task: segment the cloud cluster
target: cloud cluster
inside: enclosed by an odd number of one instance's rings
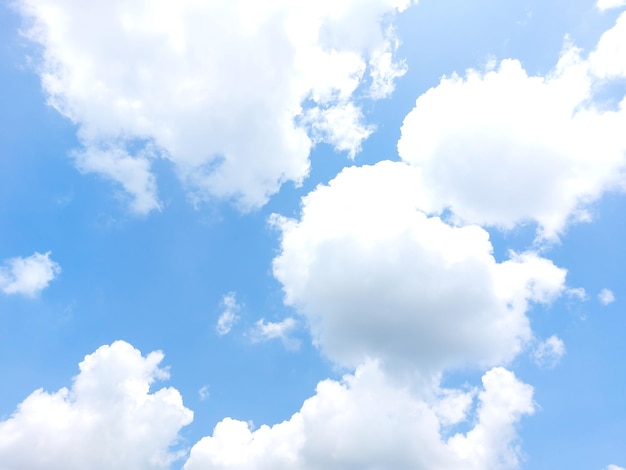
[[[352,371],[339,380],[324,380],[289,420],[255,429],[247,422],[226,418],[192,448],[184,469],[265,469],[370,468],[487,470],[519,467],[516,424],[534,411],[533,389],[503,367],[534,340],[528,314],[535,304],[549,304],[564,293],[584,300],[585,290],[566,288],[566,271],[536,251],[510,252],[506,260],[497,260],[485,226],[509,229],[527,222],[538,223],[540,238],[556,239],[571,221],[589,219],[588,205],[607,191],[624,188],[626,100],[602,104],[596,99],[602,87],[626,77],[626,17],[624,13],[587,57],[568,44],[554,70],[544,76],[530,76],[516,59],[445,78],[419,98],[404,122],[398,151],[402,161],[348,168],[304,197],[296,219],[273,215],[270,222],[281,234],[272,272],[283,288],[286,302],[303,319],[319,349],[334,362]],[[94,2],[86,6],[74,0],[21,0],[22,13],[32,21],[26,34],[43,46],[42,81],[52,105],[79,125],[83,149],[74,155],[80,169],[106,175],[124,186],[137,213],[160,207],[150,166],[153,158],[169,158],[195,197],[234,197],[244,209],[262,204],[286,181],[300,182],[307,174],[310,147],[321,140],[353,156],[371,132],[354,97],[361,91],[374,99],[386,96],[407,67],[393,59],[397,45],[388,17],[410,4],[402,0],[269,1],[197,2]],[[52,394],[36,390],[0,428],[0,467],[23,468],[165,468],[179,456],[168,449],[192,416],[176,390],[169,388],[150,393],[150,384],[168,374],[158,367],[163,355],[155,352],[145,357],[127,343],[117,342],[86,357],[72,386]],[[289,317],[280,322],[258,321],[250,332],[254,342],[280,338],[289,348],[297,319]],[[443,388],[443,371],[464,367],[485,370],[480,388]],[[537,345],[532,353],[539,365],[554,366],[565,353],[564,342],[555,335]],[[216,327],[218,334],[227,334],[238,317],[235,293],[229,293]],[[5,267],[0,277],[6,286],[19,277]],[[612,302],[611,291],[602,292],[599,301]],[[599,9],[617,2],[598,2]]]
[[[6,294],[18,294],[30,297],[34,297],[47,287],[52,280],[61,272],[61,268],[59,264],[50,259],[50,252],[43,254],[36,252],[27,258],[19,257],[13,258],[6,261],[4,266],[0,266],[0,290]]]
[[[24,400],[9,419],[0,422],[0,468],[16,470],[37,469],[81,469],[108,470],[112,468],[146,470],[166,469],[181,456],[168,450],[176,441],[179,430],[192,421],[193,413],[183,405],[182,398],[175,388],[166,388],[150,393],[150,388],[154,381],[168,378],[167,371],[158,367],[163,358],[162,352],[153,352],[145,357],[128,343],[118,341],[108,346],[103,346],[79,363],[80,373],[74,378],[71,388],[63,388],[53,393],[37,390]]]
[[[422,371],[438,371],[444,368],[471,365],[492,366],[512,359],[532,336],[526,313],[532,303],[549,303],[565,289],[565,271],[535,253],[511,253],[508,261],[498,262],[494,259],[488,233],[478,226],[453,227],[420,211],[419,170],[401,162],[382,162],[372,166],[346,168],[326,186],[320,186],[304,198],[300,220],[274,217],[273,222],[282,232],[280,254],[274,259],[274,274],[284,287],[286,303],[295,307],[307,320],[316,342],[331,359],[347,366],[356,366],[368,358],[380,359],[387,367],[416,367]]]
[[[394,80],[406,71],[405,64],[393,59],[398,43],[390,20],[394,14],[407,8],[411,0],[374,0],[272,1],[238,0],[229,2],[100,0],[87,4],[77,0],[19,0],[16,4],[26,21],[24,34],[42,48],[42,58],[35,63],[50,104],[79,126],[79,135],[83,148],[75,153],[76,164],[82,171],[98,173],[118,183],[130,197],[130,208],[141,214],[161,207],[151,164],[156,157],[169,159],[195,200],[211,197],[234,198],[243,209],[260,206],[286,181],[300,182],[309,172],[309,151],[316,141],[325,141],[353,156],[371,132],[354,100],[362,95],[380,99],[392,93]]]
[[[518,60],[507,59],[482,71],[468,70],[464,77],[456,75],[443,78],[439,84],[419,97],[413,110],[406,116],[398,145],[399,157],[420,170],[424,194],[424,209],[433,213],[451,210],[457,222],[472,223],[508,229],[525,222],[537,222],[541,238],[556,238],[570,221],[589,219],[588,205],[607,191],[621,189],[625,186],[626,136],[622,130],[626,125],[626,101],[623,96],[615,103],[600,103],[594,98],[612,80],[624,80],[626,76],[626,13],[621,15],[614,27],[604,33],[595,49],[585,59],[572,44],[567,44],[556,67],[547,75],[529,76]]]
[[[287,469],[311,470],[323,468],[396,469],[462,469],[472,470],[516,468],[519,456],[514,444],[516,436],[515,425],[522,415],[533,413],[532,388],[520,382],[512,373],[501,368],[494,368],[483,375],[483,387],[478,396],[478,405],[474,408],[474,391],[464,392],[439,390],[440,397],[427,399],[391,384],[375,363],[368,363],[359,367],[354,374],[345,376],[342,381],[325,380],[318,384],[316,394],[305,401],[301,409],[288,420],[273,426],[264,425],[253,431],[248,423],[227,418],[217,424],[212,435],[202,439],[193,448],[183,469],[192,470],[209,468],[217,470],[238,469],[274,470]],[[476,424],[466,433],[456,433],[448,438],[442,437],[446,426],[468,419],[471,414]]]

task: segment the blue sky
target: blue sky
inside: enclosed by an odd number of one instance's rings
[[[0,8],[0,355],[0,468],[257,469],[379,468],[420,469],[531,469],[576,468],[619,470],[626,466],[626,388],[624,299],[626,148],[626,4],[623,0],[577,1],[345,0],[326,2],[166,2],[19,0]]]

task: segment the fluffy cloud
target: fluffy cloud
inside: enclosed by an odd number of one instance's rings
[[[49,284],[61,271],[60,265],[50,259],[50,252],[43,254],[36,252],[32,256],[24,258],[20,257],[13,258],[6,261],[4,266],[0,266],[0,289],[6,294],[19,294],[31,297],[35,296],[49,285]]]
[[[184,470],[211,468],[217,470],[236,469],[276,470],[285,469],[353,468],[368,469],[383,468],[406,469],[459,469],[476,470],[517,468],[517,454],[515,425],[523,415],[533,413],[532,388],[522,383],[510,372],[501,368],[492,369],[483,376],[483,388],[478,397],[477,410],[471,414],[474,392],[442,391],[434,398],[426,399],[406,388],[391,385],[376,364],[369,363],[359,367],[354,375],[345,376],[342,382],[327,380],[318,383],[316,394],[304,402],[302,408],[288,420],[273,426],[264,425],[253,431],[248,423],[227,418],[217,424],[212,435],[202,439],[192,449]],[[468,432],[455,434],[446,440],[442,434],[446,428],[441,415],[454,416],[454,424],[474,418],[474,427]]]
[[[556,68],[545,76],[529,76],[518,60],[507,59],[482,71],[469,70],[464,77],[456,75],[442,78],[440,84],[418,97],[415,108],[405,117],[397,150],[403,160],[421,169],[426,211],[437,213],[450,209],[458,221],[509,229],[518,224],[534,220],[539,224],[541,237],[556,238],[570,220],[588,220],[587,206],[605,192],[623,188],[626,145],[626,100],[622,100],[615,108],[594,102],[594,93],[603,87],[606,79],[626,77],[626,15],[622,15],[615,26],[604,34],[595,50],[585,60],[576,48],[567,44]]]
[[[128,343],[118,341],[108,346],[103,346],[79,363],[80,372],[74,379],[70,389],[63,388],[53,394],[38,389],[22,402],[8,420],[0,422],[0,468],[16,470],[25,469],[110,469],[114,468],[139,469],[166,469],[180,456],[168,451],[169,446],[176,442],[178,431],[192,421],[193,413],[183,406],[182,398],[176,389],[166,387],[150,394],[150,388],[154,381],[168,377],[167,371],[158,367],[163,358],[162,352],[153,352],[145,357]]]
[[[43,48],[37,69],[50,104],[78,125],[83,149],[75,153],[76,163],[82,171],[99,173],[117,182],[131,198],[130,207],[142,214],[160,208],[156,182],[150,168],[156,157],[169,159],[195,200],[211,197],[234,198],[243,209],[261,205],[286,181],[300,182],[308,173],[310,148],[320,139],[353,156],[372,129],[362,122],[361,111],[353,101],[358,87],[369,87],[369,97],[382,98],[392,92],[394,79],[406,72],[406,66],[393,58],[398,43],[389,19],[410,5],[410,0],[380,0],[266,1],[246,0],[205,2],[186,0],[177,2],[116,0],[85,3],[77,0],[20,0],[16,3],[26,22],[25,35]]]
[[[280,322],[267,322],[263,319],[258,320],[255,324],[255,326],[251,333],[252,341],[259,342],[275,339],[280,339],[287,349],[293,350],[298,349],[300,345],[299,341],[294,339],[289,336],[296,326],[296,322],[294,318],[289,317]]]
[[[555,335],[553,335],[544,341],[538,343],[538,344],[533,352],[533,357],[536,363],[540,366],[550,368],[556,366],[563,356],[565,355],[566,349],[563,341]]]
[[[286,303],[306,317],[316,342],[329,357],[343,365],[354,366],[369,357],[378,358],[391,367],[406,365],[430,370],[470,364],[495,365],[512,358],[532,336],[526,313],[531,302],[549,303],[564,290],[566,272],[535,253],[510,253],[510,259],[500,263],[494,259],[488,233],[478,226],[454,227],[421,212],[420,170],[400,162],[382,162],[373,166],[345,168],[328,186],[320,186],[304,198],[300,220],[274,216],[273,223],[282,230],[281,250],[273,265],[274,275],[283,285]]]
[[[601,290],[601,291],[598,295],[598,300],[604,305],[608,305],[613,302],[615,301],[615,297],[612,291],[606,288]]]
[[[222,336],[230,332],[233,326],[239,319],[237,313],[240,309],[240,307],[236,300],[236,292],[230,292],[223,297],[222,304],[224,310],[219,317],[216,326],[216,330],[219,335]]]
[[[616,25],[602,35],[597,47],[590,55],[589,59],[593,73],[599,77],[605,79],[626,78],[626,13],[622,13],[617,20]],[[623,6],[626,2],[622,2]]]
[[[611,464],[605,469],[608,470],[626,470],[622,467],[612,464]]]

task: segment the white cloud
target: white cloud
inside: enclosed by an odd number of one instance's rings
[[[618,18],[615,26],[604,33],[600,39],[596,48],[590,55],[589,59],[591,66],[592,72],[600,78],[607,79],[626,78],[626,12],[621,14]]]
[[[606,288],[601,290],[598,296],[599,301],[604,305],[609,305],[609,304],[614,302],[615,301],[615,297],[612,291]]]
[[[16,470],[25,469],[110,469],[114,468],[139,469],[166,469],[181,456],[169,451],[169,446],[176,442],[178,431],[192,421],[193,413],[184,406],[180,395],[175,388],[166,388],[150,393],[150,387],[155,381],[169,377],[167,371],[158,367],[163,358],[162,352],[153,352],[144,357],[128,343],[118,341],[108,346],[103,346],[79,363],[80,372],[74,379],[70,389],[63,388],[52,394],[39,389],[26,398],[8,420],[0,422],[0,468]]]
[[[124,191],[125,195],[130,196],[130,202],[129,206],[132,211],[139,214],[144,214],[162,207],[156,195],[156,180],[150,171],[151,160],[155,158],[155,152],[148,146],[132,157],[124,147],[111,145],[101,148],[93,144],[89,149],[74,153],[75,162],[78,169],[86,173],[97,173],[119,183]]]
[[[218,423],[211,435],[200,440],[192,449],[184,470],[208,468],[223,470],[236,468],[261,470],[338,468],[456,469],[477,470],[517,468],[518,456],[515,425],[522,416],[533,412],[532,387],[522,383],[509,371],[498,367],[483,375],[483,389],[478,396],[478,404],[475,416],[469,413],[471,407],[465,406],[457,416],[457,422],[472,420],[474,427],[465,434],[456,434],[447,440],[442,435],[443,423],[435,410],[447,407],[448,395],[443,394],[443,398],[432,398],[437,388],[425,391],[426,398],[419,392],[392,385],[374,362],[359,367],[354,375],[346,375],[342,381],[325,380],[318,384],[316,394],[305,401],[301,409],[288,420],[272,426],[263,425],[253,432],[248,423],[227,418]],[[472,404],[472,394],[462,394],[466,403]]]
[[[626,5],[626,0],[598,0],[597,3],[597,7],[599,10],[604,11],[610,9],[618,8]]]
[[[380,48],[373,53],[369,63],[377,65],[371,67],[370,72],[372,79],[372,83],[370,87],[370,96],[376,99],[388,97],[393,91],[395,86],[395,80],[403,75],[407,72],[408,68],[405,62],[396,60],[394,56],[395,49],[399,46],[399,41],[393,41],[393,35],[391,33],[387,42]]]
[[[566,349],[563,341],[555,335],[552,336],[538,344],[533,351],[533,357],[536,363],[540,366],[548,368],[555,367],[560,362],[561,358],[565,355]]]
[[[509,260],[499,263],[494,259],[488,233],[478,226],[453,227],[421,212],[420,170],[400,162],[382,162],[372,166],[346,168],[327,186],[320,186],[303,198],[300,220],[295,220],[274,216],[272,221],[282,232],[281,249],[273,264],[274,275],[283,285],[286,303],[306,317],[315,341],[330,358],[344,365],[354,366],[369,357],[379,358],[389,367],[406,366],[438,371],[443,367],[473,364],[496,365],[514,357],[532,336],[526,312],[532,302],[549,303],[564,290],[566,271],[533,253],[511,253]]]
[[[210,396],[210,388],[208,385],[204,385],[199,389],[198,394],[200,400],[203,401],[209,398]]]
[[[258,320],[255,324],[255,326],[251,333],[252,340],[258,342],[276,339],[280,339],[287,349],[293,350],[298,349],[300,345],[299,341],[292,338],[289,335],[297,325],[295,319],[289,317],[280,322],[267,322],[263,319]]]
[[[626,470],[625,468],[612,464],[611,464],[605,469],[608,470]]]
[[[236,301],[236,292],[230,292],[223,297],[222,302],[224,309],[217,321],[216,328],[217,333],[222,336],[230,332],[230,331],[239,318],[237,313],[240,309],[240,305]]]
[[[580,287],[578,288],[571,288],[567,289],[567,293],[569,297],[575,298],[581,301],[584,301],[588,299],[587,293],[586,292],[584,288]]]
[[[607,191],[621,189],[626,181],[624,177],[626,144],[626,100],[615,111],[593,102],[594,93],[603,86],[601,76],[625,76],[626,64],[625,44],[626,16],[622,16],[612,30],[606,32],[589,59],[583,59],[576,48],[567,44],[556,68],[545,76],[529,76],[518,60],[504,59],[497,68],[490,66],[485,71],[469,70],[463,78],[457,75],[442,78],[440,84],[418,97],[415,108],[405,117],[398,146],[399,154],[403,160],[421,169],[421,179],[424,190],[424,209],[435,214],[450,208],[458,221],[509,229],[519,224],[535,221],[539,224],[539,237],[556,238],[570,221],[589,220],[588,205]]]
[[[367,138],[373,131],[373,126],[367,126],[362,123],[363,118],[361,110],[352,103],[343,103],[324,109],[318,107],[308,110],[302,122],[310,126],[310,132],[314,140],[319,141],[324,141],[334,146],[336,150],[348,152],[350,158],[354,158],[361,149],[361,142]]]
[[[358,87],[370,85],[372,98],[382,98],[392,92],[394,80],[407,69],[393,58],[398,44],[390,25],[393,15],[409,6],[410,0],[332,0],[291,2],[283,0],[239,0],[226,2],[119,0],[86,3],[75,0],[20,0],[16,3],[26,22],[25,35],[42,47],[42,58],[36,66],[50,104],[78,125],[83,149],[75,153],[77,166],[83,171],[94,172],[118,182],[131,198],[131,209],[142,214],[160,207],[155,179],[151,171],[151,161],[157,157],[169,159],[194,200],[215,197],[234,198],[243,210],[261,205],[286,181],[300,182],[309,172],[309,153],[314,140],[323,140],[353,156],[370,133],[353,98]]]
[[[26,258],[18,257],[10,259],[5,262],[5,266],[0,266],[0,289],[6,294],[19,294],[31,297],[38,295],[61,271],[60,265],[50,259],[50,252],[43,254],[37,252]]]

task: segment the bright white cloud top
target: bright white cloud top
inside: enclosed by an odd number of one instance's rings
[[[51,281],[60,274],[61,268],[59,264],[50,259],[50,252],[43,254],[37,252],[26,258],[20,257],[12,258],[4,262],[4,266],[0,266],[0,290],[6,294],[18,294],[30,297],[34,297],[47,287]]]
[[[603,308],[623,296],[626,171],[626,13],[624,0],[573,0],[565,6],[539,0],[505,2],[413,0],[155,0],[15,0],[10,9],[0,6],[0,91],[0,201],[0,374],[7,385],[0,388],[0,470],[78,469],[267,470],[294,469],[502,470],[583,467],[623,470],[626,427],[624,396],[625,317],[616,308]],[[35,245],[53,250],[24,257]],[[109,195],[111,181],[126,205]],[[66,385],[80,356],[79,373]]]
[[[473,393],[464,394],[454,391],[428,401],[406,389],[392,386],[374,363],[360,366],[354,375],[345,376],[341,382],[326,380],[318,384],[316,395],[305,401],[300,411],[288,420],[270,427],[265,425],[252,431],[247,423],[228,418],[217,424],[212,436],[203,438],[192,449],[184,470],[215,469],[254,469],[258,470],[340,468],[457,469],[497,469],[516,468],[518,460],[515,425],[521,416],[533,412],[532,387],[522,383],[510,372],[501,368],[492,369],[483,376],[483,388],[478,395],[475,426],[465,434],[455,434],[447,440],[441,438],[442,425],[466,420]],[[426,394],[438,392],[429,389]]]
[[[538,222],[541,237],[556,238],[569,221],[589,220],[588,205],[607,191],[622,189],[626,183],[624,178],[626,143],[626,101],[622,100],[615,109],[602,107],[593,101],[594,95],[605,83],[606,78],[626,78],[626,13],[613,28],[603,35],[596,49],[585,59],[573,45],[567,44],[557,65],[547,76],[530,76],[518,61],[510,59],[489,66],[486,71],[468,70],[465,76],[444,77],[439,84],[418,98],[415,107],[405,118],[398,147],[399,154],[403,160],[419,168],[424,191],[424,210],[438,213],[449,208],[458,221],[509,229],[526,222]]]

